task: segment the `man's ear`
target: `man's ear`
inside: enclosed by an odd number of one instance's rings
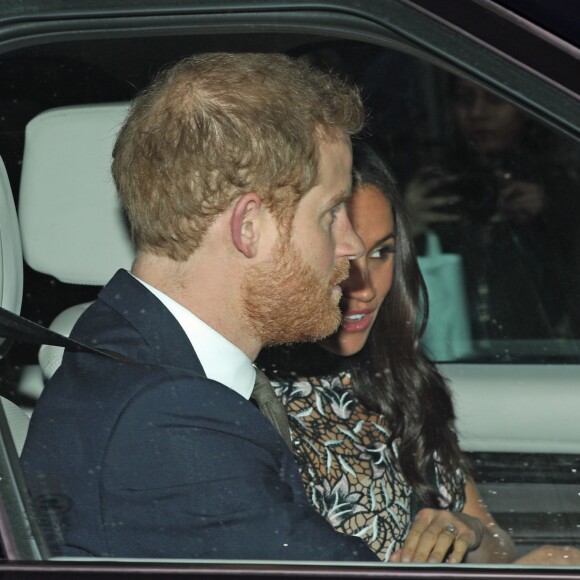
[[[263,203],[262,199],[255,193],[247,193],[238,199],[234,207],[231,220],[231,234],[235,247],[247,257],[251,258],[256,255],[260,232],[260,219]]]

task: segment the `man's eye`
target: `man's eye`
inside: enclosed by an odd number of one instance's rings
[[[335,206],[330,209],[329,214],[331,217],[331,221],[333,222],[344,206],[344,202],[340,204]]]

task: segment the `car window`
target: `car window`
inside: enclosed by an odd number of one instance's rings
[[[579,144],[546,125],[500,95],[472,81],[456,76],[401,52],[369,46],[357,46],[314,54],[330,61],[335,70],[344,70],[362,88],[370,114],[369,130],[372,138],[392,166],[410,213],[424,277],[430,292],[430,322],[424,341],[426,348],[437,361],[463,360],[497,362],[579,362],[580,311],[575,300],[579,288],[580,242],[576,229],[579,217]]]
[[[404,47],[308,35],[252,35],[251,39],[241,34],[225,36],[157,36],[146,39],[114,38],[50,43],[11,51],[0,57],[0,152],[18,203],[27,124],[43,112],[62,107],[127,103],[164,67],[183,56],[202,51],[227,50],[272,50],[305,58],[359,86],[369,115],[365,134],[392,168],[413,225],[414,241],[429,294],[429,321],[422,347],[436,362],[443,363],[462,413],[477,415],[478,398],[486,401],[486,380],[509,384],[499,404],[512,411],[531,401],[530,417],[540,417],[550,382],[526,390],[523,377],[537,366],[551,373],[547,379],[568,392],[580,359],[580,229],[580,146],[572,137],[563,134],[503,93]],[[580,439],[573,425],[561,438],[541,429],[530,425],[523,436],[507,429],[500,446],[494,445],[494,424],[503,420],[482,414],[459,430],[484,497],[501,525],[514,536],[520,553],[546,542],[563,545],[580,542],[580,508],[578,500],[578,455],[570,450]],[[67,282],[49,271],[39,271],[26,262],[27,240],[23,240],[25,261],[22,315],[47,327],[66,309],[95,300],[101,286]],[[31,414],[46,382],[46,370],[40,367],[38,346],[16,345],[0,363],[0,394],[16,402]],[[558,434],[558,416],[545,420]],[[477,420],[485,433],[468,433]],[[572,393],[569,401],[578,402],[578,394]],[[476,379],[468,373],[477,368]]]

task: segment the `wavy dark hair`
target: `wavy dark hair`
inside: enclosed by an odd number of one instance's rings
[[[436,453],[445,479],[453,482],[457,468],[467,469],[465,460],[459,448],[454,428],[455,417],[451,397],[446,382],[433,363],[421,350],[420,341],[428,321],[428,300],[426,288],[418,263],[407,212],[392,175],[378,154],[365,142],[354,140],[353,145],[353,189],[371,185],[380,190],[390,203],[394,219],[396,246],[393,282],[391,289],[380,308],[366,343],[361,351],[350,358],[353,392],[368,408],[382,414],[390,431],[390,446],[398,439],[398,458],[403,475],[426,506],[439,507],[438,494],[432,475],[434,453]]]

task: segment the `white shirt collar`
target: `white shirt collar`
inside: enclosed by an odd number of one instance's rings
[[[187,309],[159,290],[134,276],[143,285],[160,300],[180,324],[190,341],[208,378],[221,383],[239,394],[246,399],[250,398],[255,383],[255,369],[249,357],[240,349],[233,344]]]

